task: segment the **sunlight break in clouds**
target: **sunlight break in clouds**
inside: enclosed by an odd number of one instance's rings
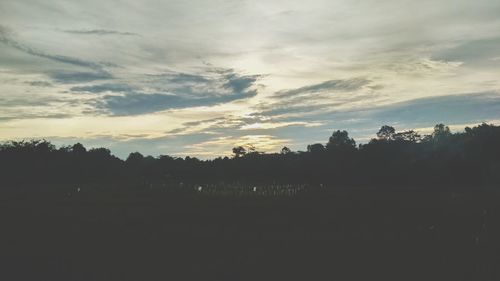
[[[419,128],[431,128],[435,123],[442,122],[453,126],[499,120],[500,58],[500,2],[492,0],[466,1],[443,0],[439,1],[349,1],[345,0],[273,1],[220,0],[214,1],[121,1],[4,0],[0,4],[0,139],[47,138],[54,141],[81,141],[93,146],[108,145],[121,157],[137,149],[154,155],[169,154],[208,157],[225,154],[236,144],[254,140],[266,151],[279,150],[279,145],[286,144],[295,149],[304,149],[305,144],[327,139],[334,129],[347,129],[356,138],[366,140],[383,124]],[[251,135],[266,136],[252,139]]]

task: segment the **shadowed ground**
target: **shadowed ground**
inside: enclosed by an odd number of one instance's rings
[[[159,188],[82,188],[81,193],[72,187],[44,187],[34,191],[27,192],[4,189],[1,193],[1,256],[2,274],[8,280],[363,280],[498,280],[500,223],[498,205],[500,198],[497,192],[366,191],[333,190],[328,188],[302,191],[293,196],[224,196],[217,194],[171,191]]]

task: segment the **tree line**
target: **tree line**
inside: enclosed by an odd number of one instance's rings
[[[81,143],[57,148],[47,140],[8,141],[0,145],[0,167],[2,185],[18,185],[41,184],[132,182],[137,183],[180,182],[203,183],[272,183],[311,184],[348,187],[352,186],[371,187],[411,187],[460,188],[495,187],[500,183],[500,126],[482,124],[471,128],[467,126],[463,132],[452,133],[447,125],[437,124],[430,135],[422,135],[413,130],[399,131],[385,124],[367,144],[358,144],[345,130],[334,131],[325,144],[319,143],[308,145],[306,151],[293,151],[285,146],[277,153],[262,153],[251,147],[240,146],[233,148],[233,156],[202,160],[189,156],[184,158],[165,155],[156,157],[144,156],[138,152],[130,153],[126,160],[121,160],[105,148],[86,149]]]

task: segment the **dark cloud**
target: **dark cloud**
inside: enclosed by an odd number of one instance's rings
[[[309,113],[323,109],[331,106],[331,104],[325,105],[327,104],[304,105],[300,105],[286,106],[274,104],[276,105],[271,105],[267,106],[267,105],[259,107],[261,111],[257,114],[268,116],[274,116],[293,113],[296,114],[302,114]]]
[[[260,75],[256,75],[238,76],[238,75],[234,73],[230,73],[225,75],[226,83],[224,83],[223,87],[227,89],[229,89],[237,93],[241,93],[247,90],[260,78]]]
[[[166,135],[173,135],[182,133],[187,131],[188,128],[186,127],[181,127],[183,128],[178,128],[171,130],[165,132]]]
[[[159,75],[166,78],[169,82],[174,83],[178,83],[182,84],[187,83],[204,83],[209,82],[209,78],[206,78],[205,76],[197,74],[179,73],[171,73],[173,74],[169,74]]]
[[[166,73],[155,75],[147,75],[151,78],[148,86],[159,92],[165,92],[172,93],[186,97],[188,96],[196,98],[198,97],[219,95],[221,93],[221,89],[215,78],[209,77],[205,77],[204,75],[198,74],[178,73],[175,72],[171,73]]]
[[[338,107],[361,102],[366,102],[380,95],[373,90],[366,92],[356,92],[356,90],[371,82],[369,80],[359,79],[351,79],[349,80],[332,80],[322,83],[285,91],[281,91],[275,94],[270,102],[262,103],[254,107],[261,115],[270,116],[274,116],[288,114],[300,115],[302,116],[314,114],[316,112],[333,112],[338,110]],[[334,99],[330,94],[330,91],[335,91]]]
[[[0,42],[18,50],[34,56],[40,57],[59,62],[88,68],[95,69],[102,69],[101,65],[93,62],[90,62],[71,57],[65,56],[48,54],[34,49],[29,46],[22,44],[11,38],[10,33],[5,27],[0,26]]]
[[[30,97],[26,96],[21,98],[11,97],[0,97],[0,107],[17,107],[32,106],[39,107],[46,106],[50,105],[54,103],[61,103],[70,101],[72,100],[65,98],[53,97],[48,97],[46,96],[42,97],[38,96],[34,97]]]
[[[235,93],[239,93],[243,94],[252,91],[250,88],[254,87],[256,82],[262,75],[243,75],[236,73],[233,69],[217,68],[207,68],[203,74],[175,73],[177,72],[154,75],[148,75],[154,79],[151,83],[150,87],[156,87],[156,91],[165,91],[185,96],[198,97],[220,95],[225,92],[230,94]]]
[[[218,118],[214,118],[202,120],[197,121],[187,122],[183,123],[183,125],[189,127],[194,126],[198,126],[204,124],[205,124],[222,121],[226,120],[226,117],[216,117]]]
[[[203,106],[210,106],[253,97],[258,93],[254,86],[260,75],[241,75],[230,69],[214,72],[211,68],[204,74],[172,73],[165,73],[158,75],[149,75],[149,80],[145,88],[133,88],[125,84],[105,84],[74,87],[70,90],[97,93],[108,91],[120,93],[122,95],[106,95],[96,99],[91,102],[98,112],[114,115],[137,115],[170,109]]]
[[[294,120],[294,122],[282,122],[266,116],[253,115],[249,117],[244,117],[233,115],[225,115],[227,116],[182,123],[182,127],[165,132],[166,135],[175,134],[179,134],[188,135],[197,132],[203,131],[203,132],[221,136],[229,135],[241,137],[247,135],[250,129],[252,134],[260,134],[265,135],[280,132],[294,130],[297,135],[301,135],[300,131],[308,127],[309,124],[315,123],[316,128],[321,125],[319,120],[311,120],[307,122],[302,122],[305,120]],[[250,127],[257,124],[259,126]]]
[[[317,84],[307,86],[295,89],[289,90],[280,91],[275,94],[276,97],[286,97],[304,94],[308,94],[320,92],[331,91],[335,91],[346,92],[358,90],[372,81],[362,78],[352,78],[354,79],[340,80],[331,80],[327,81]]]
[[[211,106],[251,97],[257,94],[253,92],[242,94],[237,94],[197,98],[188,98],[175,95],[158,93],[150,94],[135,92],[128,92],[123,95],[107,95],[98,100],[93,101],[91,105],[95,106],[99,111],[113,115],[136,115],[150,113],[169,109],[182,108],[201,106]]]
[[[476,93],[422,98],[390,105],[370,110],[366,112],[370,117],[382,123],[389,122],[399,122],[418,126],[435,123],[459,124],[470,123],[477,123],[497,118],[500,119],[500,94],[492,92]]]
[[[317,111],[311,115],[279,119],[286,121],[293,121],[298,120],[302,121],[317,120],[327,121],[327,127],[342,129],[349,129],[349,131],[375,130],[384,124],[392,125],[401,129],[431,127],[438,123],[442,123],[450,125],[459,124],[469,124],[485,122],[491,120],[500,119],[500,94],[493,92],[482,92],[477,93],[421,98],[382,106],[368,107],[348,110],[334,111]]]
[[[102,80],[113,79],[113,77],[110,73],[106,71],[86,72],[62,71],[58,71],[56,72],[52,72],[48,74],[51,78],[60,83],[66,84],[77,83],[89,82],[98,80]]]
[[[140,36],[139,34],[130,32],[123,32],[114,30],[100,29],[92,29],[90,30],[64,30],[64,32],[73,34],[90,35],[115,35],[134,36]]]
[[[452,48],[440,51],[433,56],[434,59],[449,61],[458,61],[470,65],[475,65],[479,64],[483,65],[500,66],[500,37],[495,38],[491,38],[485,39],[466,42]]]
[[[9,120],[30,119],[45,118],[65,118],[70,116],[70,114],[61,112],[57,113],[51,112],[46,112],[43,110],[53,106],[70,107],[80,102],[77,100],[54,96],[48,97],[32,96],[34,97],[27,96],[25,97],[12,98],[6,97],[0,97],[0,120],[6,121]]]
[[[35,87],[50,87],[54,86],[49,82],[45,81],[28,81],[30,82],[25,82],[29,85]]]
[[[95,85],[83,86],[79,86],[73,87],[69,90],[79,92],[100,93],[109,91],[110,92],[127,92],[132,91],[135,89],[134,88],[126,84],[115,84],[108,83],[104,84]]]
[[[11,33],[6,27],[0,26],[0,42],[4,44],[27,54],[38,57],[47,59],[53,61],[71,65],[89,69],[92,71],[84,72],[63,72],[49,73],[50,76],[59,82],[66,83],[89,81],[104,79],[108,79],[113,76],[103,68],[104,63],[98,63],[67,56],[49,54],[35,49],[27,45],[21,43],[12,38]]]
[[[105,96],[96,103],[97,107],[104,112],[114,115],[135,115],[154,112],[177,107],[184,107],[187,105],[185,100],[177,96],[162,94],[151,94],[135,93],[126,93],[120,96],[110,95]]]
[[[3,121],[19,120],[24,119],[60,119],[72,117],[73,115],[69,114],[59,113],[50,114],[52,113],[43,114],[39,114],[27,113],[22,116],[17,116],[0,115],[0,120]]]
[[[270,102],[262,103],[253,108],[258,112],[255,114],[290,121],[318,121],[315,115],[323,115],[338,111],[338,108],[350,104],[354,104],[372,99],[377,95],[373,93],[373,89],[368,93],[356,91],[371,83],[370,80],[362,78],[352,78],[354,79],[336,80],[330,80],[317,84],[310,85],[294,89],[279,91],[272,96],[273,98]],[[336,93],[334,100],[329,96],[332,91]]]
[[[127,139],[130,138],[146,138],[152,136],[148,134],[119,134],[117,137],[118,139],[123,138]]]

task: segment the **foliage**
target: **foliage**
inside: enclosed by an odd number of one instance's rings
[[[471,128],[467,127],[464,132],[452,133],[448,127],[442,124],[438,124],[431,135],[422,136],[413,130],[398,132],[392,127],[384,126],[376,133],[377,137],[368,142],[357,147],[354,139],[350,138],[347,131],[335,130],[326,144],[317,143],[309,145],[306,152],[295,152],[285,147],[278,153],[259,153],[251,145],[246,148],[242,146],[233,148],[234,158],[222,157],[210,160],[202,160],[191,157],[180,158],[163,155],[158,157],[144,156],[138,152],[131,153],[125,161],[113,156],[107,148],[86,149],[80,142],[74,145],[57,148],[46,140],[16,141],[6,142],[0,145],[0,169],[2,173],[2,182],[6,185],[17,185],[35,183],[150,182],[197,182],[201,183],[218,182],[305,183],[309,184],[322,183],[337,186],[389,186],[408,187],[419,186],[444,188],[466,186],[494,186],[500,184],[500,127],[492,125],[484,124]]]

